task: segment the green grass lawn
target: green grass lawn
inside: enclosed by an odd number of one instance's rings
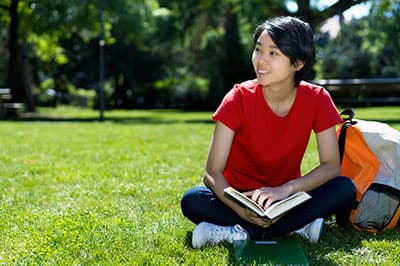
[[[7,265],[216,265],[233,264],[232,246],[227,244],[196,250],[191,248],[191,233],[195,226],[182,216],[179,204],[181,195],[190,187],[202,184],[202,175],[213,125],[210,121],[211,113],[204,112],[152,111],[121,111],[105,112],[105,123],[97,122],[98,112],[88,110],[63,107],[56,109],[40,109],[43,118],[0,122],[0,190],[0,263]],[[312,245],[298,237],[292,236],[300,242],[313,265],[400,265],[400,230],[396,229],[377,234],[359,232],[349,228],[343,229],[333,225],[326,226],[320,244]],[[356,108],[357,117],[367,119],[379,119],[390,123],[400,131],[400,107]],[[315,145],[312,141],[303,165],[303,172],[311,169],[316,163]]]

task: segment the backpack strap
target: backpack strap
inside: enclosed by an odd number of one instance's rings
[[[385,193],[395,198],[396,198],[396,200],[400,201],[400,191],[397,189],[387,185],[383,184],[376,183],[372,183],[369,189],[379,192]]]
[[[346,131],[348,127],[357,123],[357,122],[352,120],[355,114],[353,110],[351,109],[345,109],[339,114],[342,116],[348,116],[342,119],[345,121],[340,130],[340,131],[338,139],[339,148],[340,156],[340,162],[342,163],[343,158],[344,154],[345,145],[346,139]]]

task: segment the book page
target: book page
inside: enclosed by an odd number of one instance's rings
[[[229,187],[225,189],[224,192],[235,200],[238,201],[258,214],[258,215],[263,216],[265,215],[264,209],[254,201],[250,198],[246,196],[238,191],[230,187]]]
[[[271,219],[273,219],[283,214],[291,209],[296,206],[311,198],[311,196],[305,192],[298,192],[291,195],[287,198],[280,201],[278,201],[273,204],[265,211],[265,215],[269,217]]]
[[[225,195],[245,206],[256,213],[260,216],[270,220],[272,220],[284,214],[291,209],[296,206],[311,198],[311,196],[305,192],[298,192],[291,195],[289,197],[273,203],[265,212],[263,208],[250,198],[246,196],[238,191],[230,187],[224,189]]]

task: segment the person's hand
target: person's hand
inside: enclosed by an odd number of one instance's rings
[[[249,191],[242,193],[249,197],[258,204],[265,210],[274,202],[285,198],[289,196],[289,194],[284,187],[281,186],[277,187],[262,187],[258,189],[250,191]]]
[[[272,221],[268,221],[262,218],[252,211],[246,208],[242,208],[239,214],[241,218],[249,222],[259,226],[263,228],[267,228],[268,227],[275,222],[276,222],[277,219]]]

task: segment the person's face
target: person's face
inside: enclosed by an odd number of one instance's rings
[[[290,84],[294,83],[294,76],[297,69],[292,63],[291,65],[290,58],[283,54],[272,40],[267,31],[263,31],[256,42],[254,50],[252,56],[252,61],[253,67],[257,77],[258,83],[264,86],[269,86],[283,84]]]

